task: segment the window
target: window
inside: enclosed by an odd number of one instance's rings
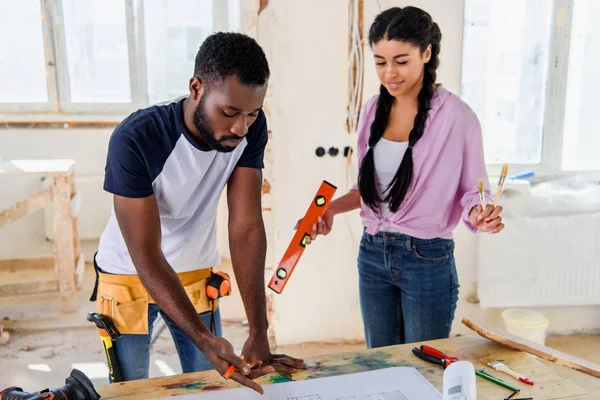
[[[1,0],[0,5],[0,33],[4,38],[15,37],[19,40],[0,40],[0,75],[8,78],[0,87],[0,113],[42,112],[63,113],[94,113],[123,114],[146,105],[169,100],[186,94],[188,82],[193,73],[195,56],[203,40],[216,30],[239,31],[241,22],[241,0],[110,0],[94,1],[72,0]]]
[[[105,0],[92,2],[77,0],[62,0],[62,9],[64,29],[66,61],[66,70],[68,78],[69,98],[72,103],[131,103],[131,93],[128,54],[127,25],[124,0]]]
[[[600,170],[600,159],[595,154],[600,146],[600,137],[593,119],[596,109],[593,94],[595,89],[600,90],[600,80],[594,72],[600,69],[600,33],[595,29],[593,16],[600,12],[600,2],[591,0],[465,0],[462,76],[462,98],[476,111],[482,125],[486,161],[490,164],[501,164],[507,162],[513,165],[534,167],[546,172]]]
[[[463,98],[474,109],[480,120],[484,134],[484,145],[487,163],[497,164],[506,162],[521,164],[536,164],[541,162],[543,123],[548,66],[552,4],[550,0],[506,0],[501,2],[490,0],[467,0],[465,4],[465,17],[462,92]]]
[[[193,71],[196,53],[202,40],[212,32],[213,24],[212,18],[213,14],[212,3],[191,0],[179,1],[181,7],[173,7],[170,0],[145,0],[144,5],[144,37],[146,57],[148,90],[149,103],[167,100],[185,93],[188,81]]]
[[[572,28],[570,40],[565,113],[563,133],[563,168],[567,170],[600,170],[600,158],[598,153],[600,148],[600,128],[597,119],[600,108],[598,100],[595,94],[600,93],[600,80],[597,75],[600,70],[600,33],[595,25],[597,22],[595,16],[600,15],[600,2],[593,0],[577,0],[574,4],[572,19]]]
[[[42,16],[39,0],[0,1],[0,37],[4,38],[0,42],[0,76],[3,77],[0,87],[0,106],[5,104],[26,105],[40,105],[48,102],[48,90],[46,82],[46,63],[44,54]],[[7,39],[19,37],[18,41]],[[20,7],[15,6],[18,1]]]

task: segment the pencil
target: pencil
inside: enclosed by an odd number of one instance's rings
[[[232,364],[226,371],[223,376],[227,379],[229,379],[232,375],[236,369],[236,367]],[[240,355],[240,359],[244,360],[244,356],[242,355]]]
[[[500,175],[497,188],[497,192],[494,201],[494,207],[498,206],[497,205],[497,202],[501,193],[502,193],[504,183],[508,173],[508,164],[505,163],[502,168],[501,175]]]
[[[482,373],[479,371],[475,370],[476,375],[481,377],[489,381],[515,392],[519,392],[520,390],[521,389],[512,386],[489,375]]]

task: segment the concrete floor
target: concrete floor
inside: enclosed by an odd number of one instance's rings
[[[78,294],[78,312],[71,314],[60,314],[59,309],[58,295],[54,293],[0,298],[0,325],[10,329],[11,338],[8,344],[0,346],[0,388],[17,385],[28,391],[36,391],[48,387],[61,386],[73,367],[80,369],[97,385],[107,383],[107,369],[99,338],[94,327],[85,318],[87,313],[94,310],[95,304],[88,301],[94,278],[93,269],[88,265],[82,290]],[[239,295],[235,294],[222,302],[223,328],[224,335],[239,353],[247,336],[243,309]],[[546,345],[576,356],[600,364],[600,336],[550,336]],[[150,370],[151,377],[180,373],[181,369],[169,331],[165,329],[152,347]],[[274,351],[300,357],[310,357],[316,355],[363,349],[365,344],[338,344],[306,343],[298,345],[279,347]],[[5,282],[12,279],[36,276],[40,276],[38,271],[0,272],[0,281]],[[229,266],[224,265],[222,269],[234,276]]]

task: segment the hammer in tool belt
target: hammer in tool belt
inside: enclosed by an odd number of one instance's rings
[[[95,323],[98,329],[98,332],[102,341],[104,350],[107,360],[110,375],[112,382],[122,382],[122,377],[118,362],[117,362],[115,350],[112,343],[117,340],[121,335],[111,319],[102,314],[92,312],[87,315],[87,320]]]

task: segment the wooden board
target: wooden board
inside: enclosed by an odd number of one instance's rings
[[[65,175],[53,177],[54,181],[52,187],[54,206],[54,251],[56,263],[56,270],[59,280],[59,288],[61,299],[61,310],[64,312],[76,312],[76,273],[75,236],[76,228],[70,215],[72,192],[72,188],[70,178]]]
[[[54,267],[54,259],[50,257],[44,257],[40,258],[36,258],[4,259],[0,260],[0,271],[4,270],[11,271],[33,269],[49,269]]]
[[[0,174],[9,173],[26,173],[50,175],[59,175],[69,173],[74,165],[74,161],[70,159],[55,159],[51,160],[13,160],[0,162]]]
[[[52,198],[52,188],[46,188],[32,195],[25,199],[21,200],[2,210],[0,210],[0,228],[18,220],[44,207]]]
[[[499,343],[513,349],[529,353],[539,357],[566,367],[600,378],[600,366],[573,356],[516,336],[510,334],[504,331],[488,325],[474,322],[464,317],[461,322],[481,336]]]
[[[0,284],[0,297],[12,296],[28,294],[34,294],[46,292],[56,292],[59,288],[59,283],[58,279],[45,279],[41,280],[30,280],[22,282],[6,283]]]
[[[546,364],[529,355],[476,336],[464,336],[449,339],[402,345],[356,352],[327,355],[306,359],[307,370],[291,374],[273,374],[256,380],[262,385],[332,376],[396,366],[413,366],[439,390],[442,391],[443,369],[436,365],[420,360],[412,354],[411,349],[425,343],[459,359],[471,361],[476,369],[486,366],[488,361],[501,359],[505,364],[529,377],[536,383],[533,387],[514,380],[509,383],[522,389],[518,397],[533,397],[537,400],[564,399],[575,400],[600,398],[600,380],[553,364]],[[234,381],[227,381],[214,371],[203,372],[156,378],[100,386],[96,388],[104,400],[114,399],[133,400],[174,396],[239,387]],[[477,378],[478,399],[498,400],[505,399],[511,392],[482,378]],[[576,374],[577,382],[564,376],[565,371]],[[502,377],[494,371],[489,371],[507,382],[511,377]]]
[[[79,210],[76,211],[74,216],[71,212],[73,235],[73,249],[74,257],[76,261],[76,283],[78,287],[83,274],[84,262],[83,256],[80,251],[80,242],[78,226],[78,217],[77,215]],[[72,170],[68,177],[70,188],[70,200],[71,202],[76,193],[75,176],[74,170]]]

